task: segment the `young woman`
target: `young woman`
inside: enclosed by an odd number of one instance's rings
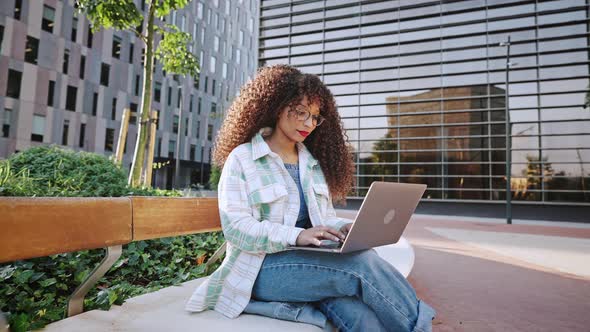
[[[275,303],[307,303],[320,310],[340,331],[430,331],[434,310],[417,298],[412,287],[396,269],[371,250],[339,255],[311,251],[285,250],[288,246],[320,245],[320,240],[342,241],[351,227],[350,220],[336,217],[331,199],[343,200],[351,187],[354,168],[333,95],[317,76],[303,73],[287,64],[261,68],[255,78],[246,84],[232,105],[217,138],[213,158],[216,165],[223,168],[218,188],[221,222],[227,245],[226,257],[220,267],[196,290],[187,304],[186,310],[196,312],[211,308],[233,319],[242,313],[251,301]]]

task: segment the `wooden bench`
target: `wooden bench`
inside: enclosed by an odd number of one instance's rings
[[[286,331],[320,331],[316,326],[276,320],[252,315],[242,315],[236,320],[227,319],[213,311],[195,314],[184,311],[184,305],[196,287],[204,278],[189,281],[179,286],[168,287],[159,291],[129,299],[121,306],[114,305],[109,311],[94,310],[83,313],[83,301],[86,294],[120,257],[123,245],[135,241],[215,231],[220,230],[220,222],[216,198],[129,197],[113,198],[36,198],[0,197],[0,263],[89,249],[106,248],[105,258],[71,295],[68,303],[67,314],[69,318],[48,325],[44,330],[57,331],[164,330],[182,331],[199,326],[211,330],[236,330],[236,326],[240,326],[239,331],[257,331],[270,327]],[[403,238],[398,244],[377,248],[378,253],[407,276],[413,266],[414,256],[413,249]],[[340,217],[354,217],[354,211],[338,211]],[[224,245],[211,259],[222,256]]]

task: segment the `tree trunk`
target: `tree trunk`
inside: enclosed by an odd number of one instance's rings
[[[142,103],[140,121],[132,166],[129,176],[129,183],[133,188],[145,183],[145,181],[141,181],[141,176],[143,172],[145,157],[147,138],[149,131],[149,120],[151,108],[152,82],[154,59],[153,47],[154,39],[154,31],[155,3],[150,3],[149,8],[148,17],[146,23],[146,47],[144,68],[143,75],[144,79],[142,91]]]

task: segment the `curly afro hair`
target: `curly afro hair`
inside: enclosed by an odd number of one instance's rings
[[[230,152],[239,145],[250,141],[259,130],[266,127],[275,127],[280,113],[285,107],[298,104],[306,95],[308,100],[318,101],[320,106],[320,113],[325,119],[324,123],[316,128],[305,140],[304,144],[317,160],[324,174],[332,196],[336,202],[344,200],[352,185],[354,169],[352,154],[347,143],[347,137],[343,129],[342,124],[333,95],[320,79],[315,75],[303,73],[297,69],[288,65],[273,65],[259,69],[254,79],[248,82],[241,88],[239,96],[234,100],[228,111],[227,115],[217,136],[213,153],[213,161],[216,166],[222,168]]]

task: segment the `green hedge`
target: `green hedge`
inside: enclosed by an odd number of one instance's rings
[[[0,160],[0,196],[99,197],[110,197],[136,195],[149,196],[180,196],[180,192],[151,189],[128,188],[125,171],[104,156],[91,153],[70,151],[57,147],[35,147],[12,156],[7,160]],[[221,232],[210,233],[135,242],[125,246],[121,257],[85,298],[85,310],[107,309],[114,304],[120,305],[126,299],[206,275],[204,262],[224,241]],[[84,278],[93,270],[105,254],[102,248],[14,262],[0,265],[0,310],[7,313],[12,332],[37,329],[65,317],[67,299]]]

